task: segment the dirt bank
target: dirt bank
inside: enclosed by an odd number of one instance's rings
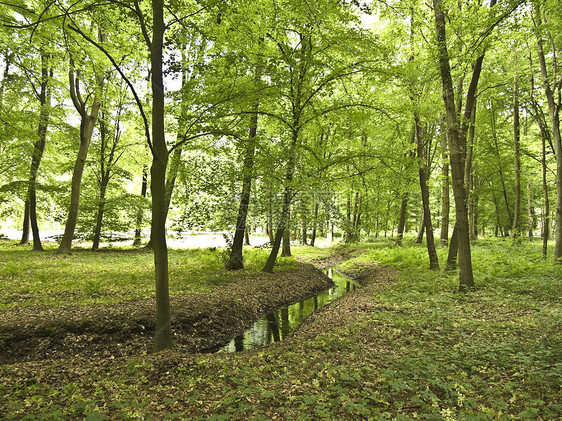
[[[123,303],[117,306],[66,307],[46,310],[26,309],[0,312],[0,364],[79,357],[119,357],[145,354],[150,348],[154,330],[154,300],[143,300]],[[280,306],[299,301],[333,285],[332,281],[311,264],[300,264],[300,269],[243,278],[215,290],[209,294],[173,297],[171,303],[176,350],[180,352],[200,352],[216,349],[244,330],[265,313]]]

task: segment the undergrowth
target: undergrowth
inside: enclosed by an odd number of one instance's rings
[[[533,244],[514,245],[501,241],[480,241],[472,247],[477,288],[467,293],[457,293],[458,274],[428,270],[426,249],[411,242],[396,248],[391,242],[362,245],[368,252],[345,263],[343,269],[352,270],[375,261],[401,269],[399,280],[384,290],[364,288],[353,294],[368,294],[373,306],[357,309],[354,321],[337,329],[319,333],[314,339],[304,341],[290,340],[277,345],[237,354],[212,354],[182,355],[172,352],[147,357],[96,361],[75,360],[70,368],[64,362],[51,367],[35,364],[0,367],[0,415],[8,419],[95,419],[322,420],[388,419],[405,420],[554,420],[562,417],[562,314],[561,309],[562,267],[540,259],[540,247]],[[439,258],[443,261],[445,250],[440,250]]]

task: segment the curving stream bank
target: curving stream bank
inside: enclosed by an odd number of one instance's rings
[[[228,344],[220,349],[220,352],[237,352],[254,348],[283,340],[311,314],[315,311],[329,303],[360,287],[358,283],[330,267],[322,271],[334,282],[334,286],[306,299],[290,305],[279,308],[270,312],[258,320],[249,328],[241,334],[232,339]]]

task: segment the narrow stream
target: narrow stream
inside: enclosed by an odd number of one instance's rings
[[[285,339],[293,330],[303,322],[305,318],[318,309],[351,291],[356,289],[359,285],[352,280],[335,271],[331,267],[324,271],[333,281],[335,285],[331,288],[323,291],[312,297],[294,304],[274,310],[255,322],[253,326],[248,329],[242,334],[234,338],[230,343],[219,350],[219,352],[236,352],[255,348]]]

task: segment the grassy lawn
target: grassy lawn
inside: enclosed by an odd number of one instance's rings
[[[481,240],[472,247],[477,290],[464,294],[457,293],[458,274],[429,271],[426,250],[421,246],[408,242],[400,249],[388,241],[362,245],[367,252],[341,265],[344,270],[354,270],[374,260],[400,269],[399,280],[383,290],[364,287],[353,294],[366,294],[371,306],[353,309],[355,317],[345,326],[322,332],[312,339],[287,341],[268,347],[236,354],[180,354],[172,352],[144,357],[97,360],[74,359],[46,365],[41,362],[0,366],[0,418],[11,419],[154,419],[265,420],[273,419],[326,420],[382,419],[465,420],[554,420],[562,417],[562,266],[540,260],[540,244],[513,245],[510,241]],[[111,256],[123,277],[136,266],[149,265],[149,256],[122,256]],[[194,281],[198,274],[186,268],[184,273],[194,289],[204,291],[213,271],[199,268],[205,279]],[[67,261],[75,259],[93,270],[96,262],[77,253],[68,260],[49,254],[33,259]],[[43,287],[31,286],[32,297],[57,286],[47,282]],[[9,266],[3,259],[2,280],[10,279],[4,267],[20,268],[15,258]],[[206,267],[206,263],[186,258],[182,265]],[[40,273],[49,273],[49,264],[45,262]],[[327,309],[324,317],[340,317]],[[441,262],[445,259],[446,250],[439,250]],[[91,275],[102,283],[102,276]]]
[[[66,305],[116,304],[123,301],[150,298],[154,296],[153,254],[149,251],[140,251],[128,249],[114,249],[97,252],[76,249],[71,256],[58,255],[55,248],[48,248],[46,252],[32,252],[30,246],[20,246],[13,242],[0,242],[0,310],[33,306],[54,307]],[[245,270],[237,272],[230,272],[224,269],[225,257],[224,249],[203,249],[169,250],[170,295],[201,293],[207,292],[233,279],[260,271],[268,256],[270,250],[262,249],[249,249],[245,251]],[[296,267],[295,260],[291,258],[281,258],[276,270],[285,270]]]

